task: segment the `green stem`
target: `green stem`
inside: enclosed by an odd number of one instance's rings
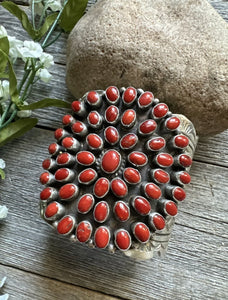
[[[43,50],[44,49],[48,47],[52,44],[59,38],[63,31],[62,29],[51,41],[45,44],[45,46],[43,46]]]
[[[25,100],[28,96],[29,95],[26,95],[29,88],[31,84],[32,84],[36,74],[37,69],[33,70],[31,70],[30,73],[32,75],[28,75],[31,77],[29,77],[24,90],[23,93],[22,98],[21,96],[21,101],[24,102]]]
[[[40,17],[39,24],[38,22],[38,27],[39,29],[44,19],[46,12],[47,6],[46,2],[43,7],[42,13]]]
[[[12,113],[9,119],[4,123],[0,126],[0,130],[8,125],[15,117],[17,113],[17,109],[15,107],[15,109]]]
[[[65,6],[64,4],[60,11],[54,22],[51,27],[49,31],[41,45],[41,46],[43,49],[47,47],[46,44],[51,35],[55,29],[57,25],[62,13]],[[65,1],[65,5],[67,2],[68,1]]]
[[[10,101],[7,106],[7,107],[3,113],[0,120],[0,129],[1,127],[1,126],[4,122],[8,113],[9,109],[11,105],[11,101]]]
[[[31,10],[32,16],[32,21],[33,27],[36,31],[35,18],[35,2],[34,4],[35,0],[32,0]]]

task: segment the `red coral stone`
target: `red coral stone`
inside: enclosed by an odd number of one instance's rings
[[[66,152],[59,154],[56,160],[59,165],[63,165],[68,163],[70,159],[70,154],[69,154]]]
[[[65,137],[62,141],[62,146],[68,149],[71,148],[74,144],[74,138],[72,137]]]
[[[78,187],[74,184],[69,184],[71,183],[67,184],[66,184],[61,187],[59,191],[59,195],[61,199],[66,200],[72,198],[76,193],[77,195],[78,189]]]
[[[53,188],[49,187],[47,187],[41,191],[40,195],[40,199],[44,201],[49,199],[51,196],[53,192]]]
[[[122,148],[124,149],[128,149],[133,148],[136,144],[138,140],[138,138],[134,133],[131,133],[124,135],[121,140],[120,143]]]
[[[81,151],[77,153],[76,158],[78,162],[79,163],[83,165],[89,166],[90,165],[94,163],[95,161],[95,157],[91,152],[87,151]]]
[[[131,245],[131,239],[130,235],[127,230],[121,229],[117,231],[115,235],[115,243],[117,247],[121,250],[125,251],[129,249]]]
[[[161,137],[156,137],[158,138],[152,138],[152,139],[148,141],[148,146],[150,150],[156,151],[161,150],[164,146],[165,148],[166,141],[165,143],[165,139]]]
[[[144,243],[148,241],[150,237],[150,231],[148,227],[143,223],[137,223],[134,228],[134,233],[135,237],[141,242]]]
[[[128,205],[126,204],[122,201],[118,201],[118,203],[117,201],[114,207],[114,211],[117,218],[119,220],[123,222],[128,220],[130,216],[130,211]]]
[[[112,123],[114,123],[117,119],[119,115],[119,111],[117,107],[113,105],[112,105],[108,107],[105,112],[105,117],[107,121],[107,122]]]
[[[158,164],[163,167],[170,167],[172,165],[174,160],[173,159],[172,155],[171,155],[167,153],[161,153],[157,155],[156,159]]]
[[[134,110],[133,109],[129,109],[127,110],[123,113],[122,118],[121,120],[123,125],[128,126],[132,125],[136,118],[136,114]]]
[[[97,92],[95,91],[90,91],[87,95],[87,100],[89,103],[94,104],[99,100],[99,96]]]
[[[180,177],[179,177],[181,182],[184,184],[189,184],[191,181],[191,177],[187,172],[183,171],[182,173],[181,171]]]
[[[102,177],[100,178],[96,181],[96,182],[94,186],[94,193],[96,197],[101,198],[103,197],[108,193],[109,189],[109,180],[107,178],[103,177]]]
[[[95,170],[90,168],[84,170],[79,174],[78,179],[80,183],[88,184],[95,180],[97,176],[97,174]]]
[[[192,160],[190,156],[185,154],[183,154],[179,156],[179,161],[182,166],[187,167],[191,166],[192,162]]]
[[[133,168],[129,167],[125,169],[123,174],[124,178],[128,183],[132,184],[136,184],[140,182],[141,180],[141,176],[138,170],[137,170]]]
[[[114,102],[118,100],[119,96],[119,91],[115,86],[111,86],[107,88],[106,91],[106,95],[107,99],[111,102]]]
[[[102,223],[103,222],[107,219],[109,212],[109,207],[107,203],[108,202],[102,201],[101,201],[97,203],[94,209],[94,213],[93,213],[95,221]]]
[[[66,168],[62,168],[58,169],[55,173],[55,178],[57,181],[61,181],[66,179],[69,175],[69,170]]]
[[[164,229],[165,225],[165,219],[159,214],[155,214],[153,217],[153,223],[154,225],[157,230],[161,230]]]
[[[101,227],[98,227],[94,235],[94,237],[95,245],[99,248],[106,248],[109,243],[110,237],[110,233],[107,227],[103,226],[99,226]]]
[[[42,163],[42,165],[43,169],[48,170],[51,165],[51,159],[47,158],[49,159],[45,159]]]
[[[111,181],[111,188],[113,193],[118,197],[123,197],[127,195],[128,191],[127,185],[126,184],[123,180],[119,178],[116,178]]]
[[[50,218],[57,214],[59,209],[58,204],[57,202],[53,202],[51,203],[46,207],[45,212],[45,216],[46,218]]]
[[[88,194],[86,194],[82,196],[79,200],[77,206],[78,212],[82,213],[83,214],[88,213],[92,207],[94,203],[94,199],[92,195]]]
[[[47,184],[50,178],[50,173],[49,172],[45,172],[40,175],[40,180],[41,184]]]
[[[183,189],[179,187],[175,187],[172,192],[173,196],[175,200],[182,201],[186,198],[186,194],[184,190]]]
[[[102,168],[103,171],[107,173],[114,173],[119,167],[121,159],[121,155],[115,150],[109,150],[105,152],[102,158],[101,164]]]
[[[169,111],[168,106],[164,103],[159,103],[161,104],[157,104],[153,109],[153,115],[157,118],[161,118],[165,116],[168,112]]]
[[[62,218],[59,222],[57,226],[57,230],[59,234],[67,234],[71,232],[74,226],[74,221],[72,217],[70,216],[66,216]]]
[[[130,153],[128,157],[129,160],[133,165],[138,166],[144,166],[147,162],[148,161],[147,157],[144,153],[140,152],[133,151],[135,152]]]
[[[132,102],[136,99],[137,93],[136,89],[132,87],[128,87],[124,92],[122,97],[124,102],[128,104],[132,103]]]
[[[105,131],[105,138],[107,142],[111,144],[115,144],[119,139],[119,134],[116,128],[111,126],[110,126],[106,128]]]
[[[174,139],[174,143],[176,147],[183,148],[187,147],[189,143],[189,140],[186,136],[182,135],[177,135]]]
[[[91,148],[95,148],[96,149],[100,147],[101,147],[102,143],[102,141],[100,137],[96,134],[89,134],[87,137],[87,142]]]
[[[91,222],[85,221],[83,221],[79,223],[76,230],[76,236],[78,240],[78,241],[83,243],[88,241],[91,235],[92,231],[92,227],[90,223]]]
[[[150,92],[144,92],[139,98],[139,103],[140,107],[146,107],[148,106],[153,102],[154,98],[153,94]]]
[[[154,178],[157,182],[162,183],[168,183],[170,179],[170,177],[168,173],[163,170],[159,169],[157,169],[156,171],[155,169],[153,176],[154,174]]]
[[[89,123],[93,125],[97,125],[99,122],[100,118],[99,114],[95,111],[93,111],[89,113],[88,117]]]
[[[58,144],[57,143],[53,143],[49,145],[48,150],[51,155],[56,153],[56,152],[58,149]]]
[[[57,139],[58,140],[62,138],[64,133],[64,130],[61,128],[57,128],[59,129],[56,129],[54,135],[56,140]]]
[[[178,210],[176,204],[172,201],[167,201],[165,205],[165,209],[168,215],[169,214],[171,216],[173,216],[177,215]]]
[[[171,117],[167,119],[165,124],[166,128],[170,130],[174,130],[178,128],[180,124],[180,120],[179,118],[174,116],[175,117]]]
[[[71,128],[73,129],[71,130],[75,133],[81,133],[82,132],[84,128],[84,124],[82,122],[78,121],[74,123]]]
[[[66,126],[71,124],[74,120],[74,119],[71,115],[67,114],[68,115],[63,116],[62,121],[63,125]]]
[[[154,199],[156,200],[160,198],[162,194],[160,188],[156,185],[153,183],[147,183],[145,187],[145,192],[146,194],[149,198]]]
[[[72,109],[74,112],[78,112],[82,109],[82,105],[81,101],[73,101],[71,105]]]
[[[156,129],[157,128],[157,124],[154,120],[150,119],[147,120],[142,123],[141,124],[139,128],[141,133],[145,134],[149,134],[153,133]]]
[[[134,208],[139,214],[145,216],[143,215],[148,215],[151,209],[151,206],[148,200],[141,196],[138,196],[133,199],[133,206]]]

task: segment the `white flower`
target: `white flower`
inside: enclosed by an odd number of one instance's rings
[[[7,278],[5,277],[3,277],[1,281],[0,279],[0,290],[4,285],[5,283]],[[0,300],[6,300],[10,297],[9,296],[8,294],[3,294],[5,295],[0,296]]]
[[[3,101],[8,100],[9,96],[9,81],[7,80],[2,80],[4,81],[0,81],[0,102],[1,100]]]
[[[37,74],[42,81],[46,83],[47,83],[51,80],[52,76],[48,71],[47,69],[41,69],[37,71]]]
[[[35,1],[34,2],[34,6],[35,14],[40,15],[42,14],[44,6],[43,7],[42,0],[37,0]],[[32,0],[29,0],[29,4],[32,5]]]
[[[32,112],[31,110],[22,110],[17,112],[17,116],[20,118],[26,118],[31,116]],[[24,101],[23,103],[24,105],[28,105],[28,102]]]
[[[4,206],[0,205],[0,220],[6,218],[7,216],[8,210],[6,206],[4,205],[2,205]]]
[[[7,32],[4,26],[0,25],[0,38],[3,37],[7,36]]]
[[[44,68],[48,68],[53,65],[54,65],[54,63],[53,56],[47,53],[44,53],[44,51],[40,57],[40,61],[42,65]]]
[[[61,1],[59,0],[48,0],[47,4],[47,8],[48,7],[53,11],[57,11],[61,10],[62,6]]]
[[[4,160],[2,159],[0,159],[0,169],[4,169],[6,165]]]
[[[19,40],[14,37],[8,36],[9,44],[10,47],[9,52],[10,57],[14,59],[18,59],[16,58],[21,56],[21,55],[19,51],[20,48],[23,47],[23,42]]]
[[[20,118],[27,118],[31,116],[32,112],[31,110],[22,110],[17,112],[17,116]]]
[[[31,41],[24,41],[23,45],[24,46],[18,49],[18,50],[22,59],[24,60],[24,58],[38,58],[42,55],[43,51],[43,50],[39,43]]]
[[[5,283],[7,278],[5,277],[4,276],[0,282],[0,288],[2,288],[3,287]]]

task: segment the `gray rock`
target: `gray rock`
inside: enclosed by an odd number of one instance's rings
[[[141,87],[145,90],[150,90],[162,101],[166,102],[174,113],[183,113],[195,124],[198,134],[202,135],[215,134],[228,128],[228,25],[211,6],[206,0],[134,0],[130,1],[116,0],[102,0],[95,4],[77,24],[70,35],[67,48],[67,71],[66,82],[73,95],[77,98],[82,96],[86,91],[94,89],[103,89],[109,85]]]

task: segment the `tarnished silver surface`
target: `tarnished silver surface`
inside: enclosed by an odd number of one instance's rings
[[[111,254],[120,249],[126,256],[136,259],[143,260],[152,258],[156,254],[163,257],[167,250],[168,244],[175,220],[165,209],[167,202],[175,203],[177,207],[179,202],[174,196],[174,190],[178,187],[183,188],[184,184],[180,180],[180,174],[185,170],[190,171],[190,166],[185,167],[180,165],[178,159],[183,154],[188,154],[192,159],[198,139],[193,125],[185,116],[178,114],[173,114],[169,111],[162,117],[157,117],[154,113],[154,107],[160,103],[158,99],[153,99],[152,103],[144,106],[139,101],[146,92],[137,88],[135,98],[132,102],[128,103],[123,99],[128,89],[122,88],[118,91],[118,97],[114,102],[107,98],[107,91],[94,91],[97,101],[90,103],[87,92],[77,103],[80,107],[80,111],[74,111],[69,124],[64,124],[64,131],[57,138],[57,150],[53,152],[49,169],[51,180],[46,185],[53,187],[54,192],[48,199],[40,201],[40,212],[45,221],[53,227],[61,234],[69,236],[72,241],[78,242],[77,229],[81,223],[86,222],[91,231],[85,243],[90,247],[99,246],[95,239],[95,234],[101,225],[108,231],[110,239],[106,247]],[[114,172],[110,172],[102,166],[104,155],[111,150],[117,150],[121,157]],[[149,203],[151,208],[149,213],[142,215],[135,209],[132,200],[135,196],[144,197]],[[97,180],[102,177],[107,178],[111,186],[104,196],[100,197],[95,193],[95,185]],[[127,190],[126,196],[118,196],[112,189],[112,182],[116,177],[126,182]],[[61,198],[60,189],[65,183],[72,183],[77,186],[77,191],[69,200]],[[135,225],[140,223],[146,225],[150,232],[149,240],[144,242],[137,238],[135,231]],[[129,209],[129,217],[124,221],[120,221],[117,216],[115,210],[117,203],[122,201]],[[79,211],[78,204],[83,195],[91,195],[93,199],[91,209],[85,213]],[[91,151],[96,160],[87,166],[80,163],[76,155],[82,151]],[[117,242],[116,237],[121,230],[129,234],[131,243],[127,249],[121,249]],[[108,205],[106,217],[100,222],[95,215],[95,209],[102,200]],[[145,188],[149,183],[156,183],[162,195],[155,200],[146,193]],[[60,219],[66,215],[72,218],[72,228],[66,233],[61,233],[59,227]],[[133,183],[122,175],[126,168],[132,168],[139,171],[139,182]],[[135,151],[142,153],[146,156],[145,163],[140,167],[130,161],[130,154]],[[161,137],[166,141],[166,145],[160,150],[150,150],[149,143],[151,139]],[[174,163],[169,166],[163,166],[156,160],[160,153],[170,154],[174,159]],[[141,124],[146,120],[155,120],[157,127],[150,133],[141,132]],[[127,149],[121,144],[124,136],[131,134],[137,135],[136,144]],[[48,205],[57,200],[59,210],[54,216],[48,217],[44,215]],[[91,168],[96,173],[95,178],[88,182],[83,182],[80,177],[84,170]],[[181,121],[177,129],[171,131],[164,126],[170,117],[176,117]],[[174,138],[179,135],[183,135],[189,139],[188,147],[177,147],[174,143]],[[115,142],[109,141],[105,135],[109,126],[117,130],[119,136]],[[153,215],[160,215],[165,221],[165,227],[160,231],[153,222]],[[164,171],[168,177],[166,183],[158,183],[154,174],[160,169]],[[124,124],[123,113],[130,109],[135,112],[130,125]],[[61,168],[69,168],[69,175],[64,179],[56,179],[56,171]],[[69,153],[69,162],[62,165],[55,162],[60,153]],[[107,112],[111,105],[117,108],[117,116],[114,121],[108,119]],[[91,133],[101,139],[100,145],[94,148],[88,140]],[[74,144],[68,148],[64,147],[64,138],[74,137]],[[98,123],[92,124],[88,113],[97,113]],[[76,122],[82,123],[83,130],[78,133],[74,131],[78,127],[73,127]]]

